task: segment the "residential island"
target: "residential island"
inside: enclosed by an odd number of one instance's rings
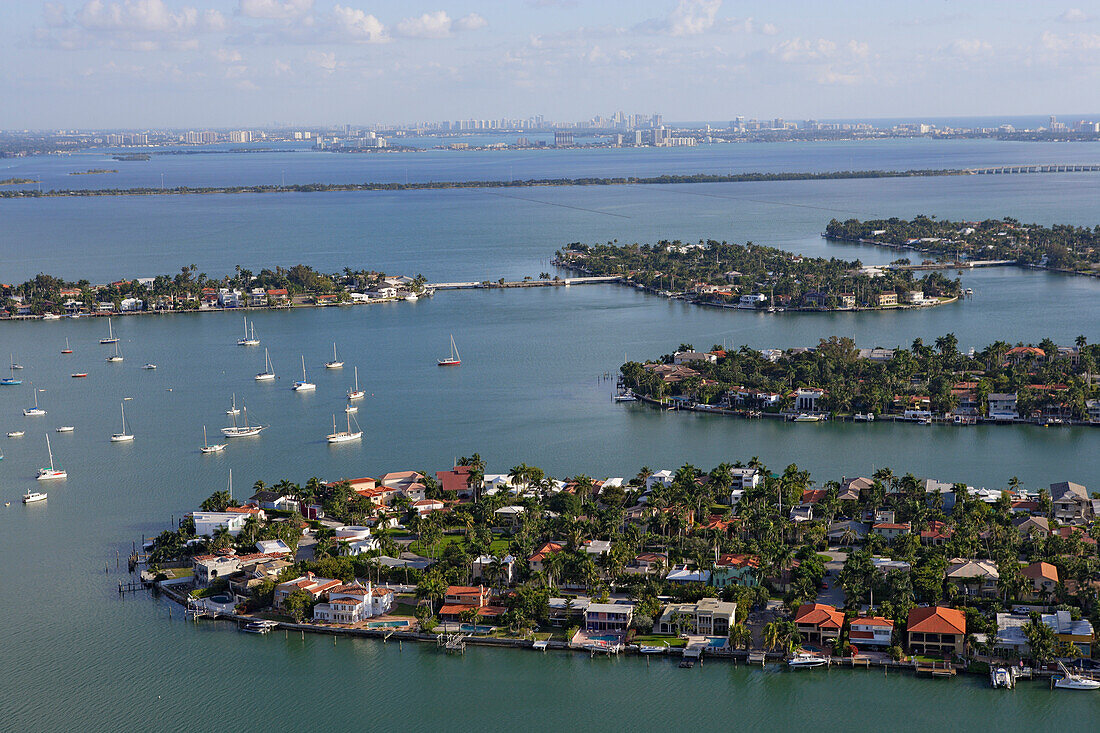
[[[898,420],[929,424],[935,421],[963,425],[982,423],[1032,423],[1041,425],[1100,424],[1100,388],[1095,379],[1100,356],[1100,345],[1089,345],[1083,335],[1071,346],[1060,346],[1048,338],[1036,345],[1012,345],[1000,340],[978,351],[960,352],[956,336],[947,334],[926,345],[919,337],[907,348],[858,348],[851,338],[823,338],[816,347],[756,350],[747,346],[734,350],[715,345],[709,352],[696,351],[691,344],[683,344],[674,352],[644,363],[628,362],[621,367],[620,400],[637,398],[656,405],[746,417],[772,417],[809,423],[838,418],[861,421]]]
[[[801,256],[787,251],[748,242],[743,245],[712,240],[690,243],[662,240],[654,244],[595,244],[572,243],[555,254],[554,265],[593,276],[618,276],[625,283],[663,295],[685,299],[698,304],[749,309],[817,311],[924,307],[956,301],[964,292],[958,280],[949,279],[940,272],[930,272],[917,279],[909,267],[868,267],[859,262]]]
[[[274,628],[428,641],[458,652],[468,643],[581,650],[590,654],[628,652],[681,654],[686,664],[701,656],[806,664],[891,665],[942,676],[967,671],[983,674],[1013,665],[1030,675],[1048,675],[1051,663],[1091,656],[1100,611],[1097,549],[1100,503],[1080,484],[1064,481],[1029,490],[1014,478],[1005,487],[983,488],[878,469],[872,476],[834,477],[819,484],[794,464],[774,473],[758,460],[721,464],[706,472],[687,463],[674,471],[643,468],[632,477],[554,477],[523,463],[494,475],[477,454],[438,472],[404,470],[350,480],[256,483],[246,502],[218,490],[173,528],[149,540],[130,558],[132,570],[186,606],[192,616],[233,618],[249,631],[266,632]]]
[[[842,222],[834,219],[829,222],[824,233],[826,237],[843,241],[913,250],[935,256],[939,260],[950,258],[961,266],[977,261],[1005,261],[1030,267],[1097,276],[1100,272],[1100,226],[1092,228],[1069,225],[1055,225],[1023,224],[1014,218],[988,219],[983,221],[955,222],[921,215],[910,220],[896,218],[862,221],[851,219]]]

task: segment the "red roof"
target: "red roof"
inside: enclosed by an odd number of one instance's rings
[[[815,504],[825,499],[827,491],[823,489],[808,489],[803,492],[801,498],[801,503],[806,504]]]
[[[561,544],[553,542],[547,542],[538,549],[529,559],[530,562],[540,562],[545,559],[546,556],[560,552],[564,549]]]
[[[441,486],[444,491],[466,491],[469,487],[469,478],[471,470],[469,466],[456,466],[452,471],[436,471],[436,477]]]
[[[936,606],[915,608],[910,611],[908,618],[908,632],[947,634],[952,635],[966,635],[966,622],[965,615],[957,609]]]
[[[750,567],[755,568],[760,566],[759,558],[755,555],[749,554],[724,554],[719,557],[716,566],[735,567]]]
[[[809,624],[825,629],[839,629],[843,625],[844,615],[831,605],[815,603],[808,603],[800,606],[793,621],[797,624]]]
[[[894,624],[891,620],[881,617],[876,616],[874,617],[857,617],[851,620],[851,625],[886,627],[892,628]]]
[[[1021,570],[1022,575],[1033,580],[1044,579],[1058,582],[1059,578],[1057,567],[1049,563],[1043,562],[1036,562],[1029,565]]]

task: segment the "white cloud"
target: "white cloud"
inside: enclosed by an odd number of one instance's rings
[[[488,25],[488,21],[483,17],[476,13],[471,13],[455,21],[455,27],[457,30],[468,31],[476,30],[484,27]]]
[[[364,10],[336,5],[333,10],[333,18],[338,30],[344,37],[357,42],[376,43],[388,41],[385,26],[373,15],[367,14]]]
[[[333,73],[340,64],[337,60],[334,52],[311,51],[307,56],[307,60],[325,72],[329,74]]]
[[[417,18],[405,18],[396,25],[396,32],[400,35],[408,37],[429,38],[444,38],[450,36],[451,32],[452,20],[445,11],[441,10],[432,13],[426,13]]]
[[[676,36],[696,35],[708,31],[714,26],[717,13],[722,4],[722,0],[680,0],[677,7],[668,18],[667,32],[671,35]]]
[[[89,0],[75,15],[76,23],[89,30],[101,31],[152,32],[175,32],[195,29],[200,23],[200,13],[195,7],[183,7],[174,12],[161,0],[128,0],[107,3],[102,0]],[[207,21],[204,13],[203,22]]]
[[[1082,10],[1077,8],[1071,8],[1066,10],[1057,17],[1057,21],[1065,23],[1081,23],[1091,21],[1093,18]]]
[[[955,55],[971,57],[989,54],[993,51],[990,43],[981,39],[956,39],[949,44],[948,50]]]
[[[853,39],[848,42],[847,47],[852,56],[860,58],[865,58],[869,55],[870,49],[868,44],[864,42],[859,42]]]
[[[222,63],[234,63],[241,62],[243,59],[239,51],[219,48],[213,54],[216,60]]]
[[[1041,42],[1044,48],[1053,51],[1090,50],[1100,49],[1100,34],[1089,34],[1091,33],[1061,35],[1046,31],[1041,35]]]
[[[309,13],[314,4],[314,0],[239,0],[238,13],[243,16],[253,18],[279,20],[291,20]]]
[[[772,54],[778,56],[783,62],[796,63],[819,59],[831,56],[837,49],[836,43],[822,38],[815,40],[795,38],[780,43],[771,49]]]

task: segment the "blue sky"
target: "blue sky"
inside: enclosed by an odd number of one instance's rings
[[[734,116],[787,119],[1041,114],[1100,109],[1100,3],[938,1],[744,2],[733,0],[340,0],[22,0],[0,4],[0,128],[255,126],[270,124],[386,123],[445,119],[544,116],[553,119],[583,119],[596,113],[660,111],[667,120],[727,120]]]

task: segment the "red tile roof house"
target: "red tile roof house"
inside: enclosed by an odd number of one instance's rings
[[[436,471],[436,479],[444,492],[453,492],[460,498],[472,496],[473,492],[473,488],[469,485],[471,469],[469,466],[456,466],[450,471]]]
[[[438,615],[441,621],[462,621],[461,615],[471,609],[477,609],[479,616],[491,618],[498,616],[505,612],[506,608],[490,605],[490,590],[484,586],[451,586],[445,591],[444,604],[440,609]]]
[[[274,592],[274,608],[281,608],[287,597],[293,592],[300,589],[306,591],[314,598],[318,598],[325,592],[342,584],[340,580],[322,578],[315,576],[312,572],[308,572],[303,576],[277,585]]]
[[[908,617],[907,631],[910,653],[924,655],[949,654],[962,655],[964,651],[966,631],[966,622],[965,615],[957,609],[938,607],[919,607],[911,610]]]
[[[889,647],[892,643],[893,622],[882,617],[859,616],[851,620],[849,634],[849,642],[856,647]]]
[[[949,540],[953,534],[954,530],[941,521],[934,520],[929,522],[928,529],[921,531],[920,535],[921,543],[925,545],[937,546],[941,546]]]
[[[808,603],[800,606],[795,614],[794,622],[804,641],[821,644],[834,642],[839,637],[844,621],[844,614],[831,605],[815,603]]]
[[[1059,575],[1057,567],[1052,564],[1044,562],[1035,562],[1021,569],[1021,575],[1031,581],[1032,586],[1030,595],[1036,599],[1048,599],[1055,591],[1059,581]]]
[[[545,542],[529,559],[529,566],[532,572],[542,572],[544,569],[543,562],[548,555],[559,553],[563,551],[563,547],[560,543],[552,542]]]

